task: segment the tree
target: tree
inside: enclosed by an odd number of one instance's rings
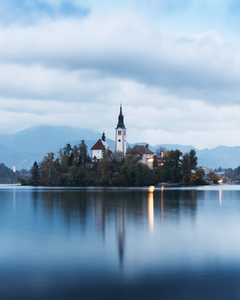
[[[39,185],[40,175],[40,171],[39,171],[40,169],[38,163],[35,161],[30,171],[31,177],[31,184],[35,186]]]
[[[63,149],[65,156],[66,154],[67,160],[67,164],[69,168],[72,164],[73,158],[73,157],[71,144],[68,143]]]
[[[220,179],[214,172],[210,172],[209,174],[210,178],[213,182],[213,183],[217,184]]]
[[[185,183],[189,183],[190,181],[191,172],[190,159],[190,155],[187,153],[183,155],[182,165],[183,181]]]
[[[121,151],[116,151],[114,155],[115,159],[118,161],[123,161],[124,159],[124,153]],[[128,146],[128,151],[130,151],[130,149]]]
[[[197,176],[195,183],[196,184],[201,184],[199,185],[206,184],[206,181],[204,180],[205,172],[201,167],[198,167],[196,170],[196,178]]]
[[[143,165],[141,163],[137,163],[135,167],[135,184],[136,186],[140,186],[143,185],[144,178],[143,177],[144,173],[143,175]]]
[[[58,176],[60,167],[59,160],[59,159],[54,160],[54,153],[48,153],[48,155],[44,157],[44,158],[40,165],[40,170],[42,181],[41,181],[43,185],[52,186],[53,186],[56,184],[56,180]]]
[[[173,150],[169,152],[168,155],[165,160],[165,166],[167,169],[167,180],[174,183],[181,182],[182,178],[181,170],[182,160],[181,158],[182,154],[183,153],[178,150],[175,150],[174,152]]]
[[[196,152],[193,148],[189,153],[189,158],[190,166],[191,170],[195,170],[197,166],[197,163],[198,159],[196,155]]]
[[[105,149],[105,147],[102,151],[102,159],[104,159],[108,161],[112,161],[113,157],[113,154],[111,150],[109,149]]]
[[[165,150],[166,152],[166,148],[161,146],[160,146],[155,150],[157,151],[155,151],[158,157],[161,157],[162,156],[162,152],[163,154]]]
[[[85,167],[87,163],[89,163],[91,159],[90,158],[88,154],[87,145],[86,145],[84,140],[81,140],[81,141],[79,145],[79,153],[80,151],[79,159],[80,165],[83,165]]]
[[[72,164],[76,166],[79,166],[79,157],[80,155],[78,147],[75,145],[74,146],[72,149],[72,153],[73,159]]]

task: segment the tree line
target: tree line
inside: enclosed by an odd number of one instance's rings
[[[45,186],[142,186],[155,185],[161,182],[166,182],[176,184],[205,184],[204,177],[204,173],[203,169],[197,167],[197,157],[194,149],[189,152],[184,154],[178,150],[172,151],[166,151],[163,157],[159,158],[156,154],[153,160],[153,168],[151,169],[146,165],[140,162],[142,155],[129,154],[124,157],[118,155],[114,155],[110,150],[103,150],[103,157],[100,161],[92,160],[88,153],[88,150],[84,140],[82,140],[79,145],[74,145],[73,147],[69,144],[59,151],[58,157],[55,157],[54,153],[49,153],[45,156],[40,164],[35,161],[30,171],[31,175],[29,180],[22,180],[22,185]]]

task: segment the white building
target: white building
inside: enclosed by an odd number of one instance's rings
[[[91,149],[91,157],[92,159],[101,160],[103,157],[103,150],[110,150],[110,148],[106,142],[105,139],[105,133],[102,134],[102,139],[99,139],[94,145]]]
[[[126,128],[124,124],[124,117],[122,113],[122,105],[120,105],[120,113],[118,118],[118,122],[117,126],[115,130],[115,153],[120,152],[122,152],[125,156],[127,148],[126,147]]]

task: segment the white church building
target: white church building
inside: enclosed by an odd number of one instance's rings
[[[110,148],[109,146],[105,140],[105,134],[103,131],[102,138],[103,139],[99,139],[94,145],[91,149],[91,158],[94,160],[101,160],[103,157],[103,150],[110,150]]]
[[[153,157],[154,153],[147,147],[142,145],[136,145],[131,149],[127,152],[126,129],[124,122],[124,117],[122,111],[122,105],[120,105],[120,112],[118,118],[118,123],[116,128],[115,129],[115,153],[116,157],[122,157],[126,155],[133,155],[137,157],[141,157],[140,162],[147,165],[149,168],[153,168]],[[103,157],[103,150],[110,150],[110,148],[105,139],[105,134],[103,131],[102,138],[103,139],[99,139],[94,145],[91,149],[91,154],[92,160],[101,160]]]
[[[125,155],[127,150],[126,141],[126,128],[124,124],[124,117],[122,113],[122,105],[120,105],[120,112],[119,114],[117,127],[115,129],[115,154]],[[103,150],[110,150],[110,148],[105,139],[105,133],[102,134],[102,139],[100,139],[95,143],[91,149],[91,156],[92,160],[101,160],[103,157]]]

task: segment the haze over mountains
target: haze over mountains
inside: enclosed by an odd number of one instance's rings
[[[93,146],[96,141],[101,137],[101,133],[96,132],[88,129],[83,129],[61,126],[57,127],[44,125],[42,126],[32,127],[14,134],[8,135],[0,135],[0,162],[11,168],[15,165],[18,170],[23,169],[30,169],[34,161],[41,162],[44,156],[49,152],[53,152],[57,154],[62,147],[69,143],[72,145],[79,144],[80,140],[84,139],[89,149]],[[240,146],[232,147],[220,146],[213,149],[209,149],[199,150],[192,146],[175,145],[165,144],[154,145],[149,147],[154,153],[159,146],[165,147],[168,150],[173,150],[178,149],[184,153],[194,149],[196,150],[198,158],[198,165],[213,168],[217,168],[221,166],[223,168],[237,168],[240,164]],[[111,149],[114,150],[114,141],[110,139],[106,139]],[[131,148],[134,144],[128,144]]]

